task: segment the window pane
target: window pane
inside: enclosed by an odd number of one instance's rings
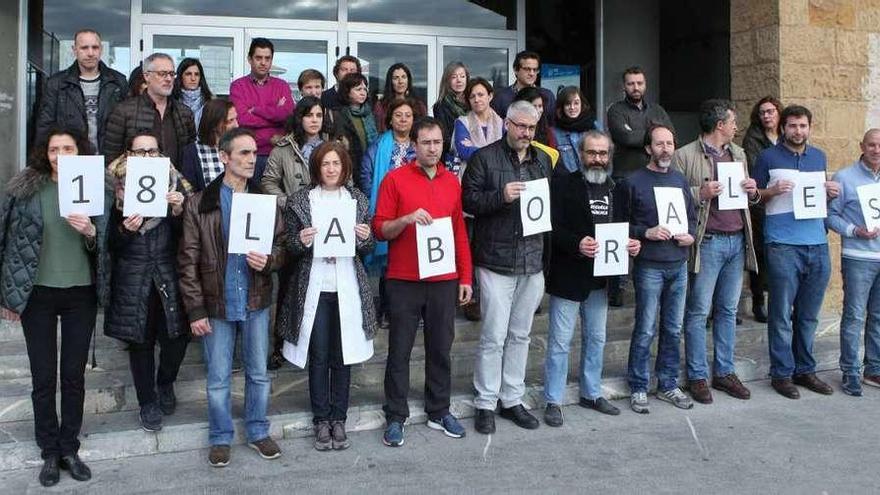
[[[425,102],[427,101],[427,46],[402,44],[359,42],[358,47],[358,58],[362,61],[363,74],[368,77],[370,93],[371,96],[381,95],[384,90],[386,72],[391,65],[400,62],[407,65],[413,75],[413,95]]]
[[[246,1],[234,0],[143,0],[143,13],[183,15],[238,16],[247,17],[337,21],[338,5],[336,0],[288,0],[281,2],[274,0],[250,0]]]
[[[75,61],[72,51],[73,35],[77,29],[87,26],[96,30],[101,34],[103,47],[102,58],[105,64],[127,76],[131,70],[130,63],[130,0],[92,0],[88,2],[73,2],[62,0],[43,0],[43,29],[58,39],[56,43],[50,36],[43,36],[44,59],[42,64],[50,74],[65,69]]]
[[[156,35],[153,39],[153,45],[154,51],[168,54],[175,60],[175,68],[185,57],[198,58],[204,67],[206,81],[212,93],[219,95],[227,95],[233,76],[233,38],[224,37],[186,36],[163,35]]]
[[[349,20],[356,22],[370,22],[400,24],[405,24],[510,30],[516,30],[516,0],[437,0],[430,2],[417,2],[413,0],[349,0]]]
[[[453,46],[445,46],[443,52],[443,66],[451,62],[460,61],[468,67],[471,77],[482,77],[490,81],[495,88],[507,86],[509,79],[508,49],[502,48],[484,48]]]
[[[299,100],[301,96],[297,84],[297,80],[301,72],[306,69],[314,69],[318,70],[327,77],[328,72],[327,61],[327,42],[318,40],[294,40],[272,39],[275,50],[273,60],[272,75],[288,81],[295,100]]]

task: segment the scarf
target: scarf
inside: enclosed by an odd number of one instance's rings
[[[468,111],[464,104],[457,99],[454,93],[451,92],[445,96],[443,100],[447,107],[451,109],[455,118],[460,117],[466,115]]]
[[[378,190],[382,180],[389,170],[390,166],[391,157],[394,147],[394,138],[392,130],[388,130],[379,137],[377,144],[377,149],[373,166],[372,182],[370,186],[371,199],[369,207],[370,217],[372,218],[375,214],[378,197]],[[382,275],[387,264],[388,248],[388,243],[377,239],[374,251],[365,258],[365,266],[369,273]]]
[[[481,148],[501,139],[503,130],[503,121],[492,108],[488,108],[489,116],[486,133],[484,134],[481,124],[478,120],[476,114],[472,111],[468,112],[465,116],[459,118],[466,126],[470,134],[470,141],[476,148]]]
[[[564,112],[556,118],[556,126],[565,131],[580,133],[593,129],[593,118],[590,112],[582,112],[577,117],[573,118],[568,117]]]
[[[359,120],[363,128],[364,136],[357,136],[361,139],[363,149],[365,149],[378,138],[378,133],[373,115],[372,110],[369,104],[365,103],[358,107],[348,106],[343,109],[345,113],[355,124],[355,128],[360,130],[355,119]]]
[[[221,174],[225,171],[225,167],[219,158],[219,150],[215,147],[209,146],[196,142],[195,144],[200,164],[205,186],[209,184]]]
[[[195,126],[198,128],[205,102],[200,87],[193,90],[181,89],[181,100],[187,107],[191,109],[194,115]]]
[[[124,153],[112,162],[108,167],[108,172],[112,179],[114,187],[115,205],[120,212],[124,211],[124,191],[126,171],[127,157]],[[170,169],[169,192],[181,192],[186,199],[194,193],[193,189],[190,184],[176,168],[172,165]],[[162,217],[145,218],[138,232],[142,235],[159,225],[166,218]]]

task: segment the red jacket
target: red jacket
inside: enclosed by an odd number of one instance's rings
[[[384,223],[409,214],[421,207],[434,218],[451,217],[455,242],[455,252],[457,272],[428,278],[423,281],[443,281],[459,279],[462,285],[472,285],[472,269],[470,248],[464,222],[461,198],[461,189],[457,176],[447,171],[442,164],[437,164],[437,173],[433,179],[428,178],[417,162],[414,161],[387,173],[379,188],[375,215],[372,222],[373,230],[378,240],[387,240],[382,235],[381,229]],[[386,275],[388,279],[419,281],[418,255],[416,243],[416,231],[415,224],[406,226],[397,238],[389,241],[388,264]]]

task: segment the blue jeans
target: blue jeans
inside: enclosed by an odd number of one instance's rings
[[[771,243],[766,245],[769,293],[768,314],[768,336],[771,364],[770,371],[771,377],[776,379],[789,378],[793,375],[815,372],[816,363],[812,354],[814,337],[825,292],[830,276],[830,259],[827,244],[805,246]]]
[[[203,337],[204,353],[206,368],[208,409],[209,417],[209,440],[211,445],[231,445],[234,433],[231,411],[231,370],[233,350],[236,330],[240,330],[242,334],[242,351],[246,379],[245,390],[245,424],[247,440],[251,442],[263,439],[269,436],[269,422],[266,418],[270,389],[270,382],[266,369],[269,344],[269,308],[249,312],[245,321],[234,322],[210,318],[211,333]]]
[[[633,273],[633,279],[636,301],[634,329],[630,344],[627,377],[631,392],[646,392],[650,381],[650,349],[659,317],[658,351],[655,368],[658,380],[658,391],[667,391],[676,387],[679,368],[680,353],[679,346],[687,289],[688,272],[686,260],[679,263],[670,263],[665,266],[648,262],[636,262]]]
[[[547,348],[545,359],[545,378],[544,395],[547,403],[562,404],[567,381],[570,344],[573,336],[578,314],[580,312],[582,337],[580,357],[580,396],[594,400],[602,396],[601,385],[607,316],[607,293],[605,288],[591,291],[587,299],[578,302],[551,295],[549,303],[549,328]]]
[[[841,351],[839,365],[844,375],[858,375],[860,371],[859,355],[860,335],[863,328],[865,342],[864,375],[880,375],[880,261],[873,261],[842,258],[842,267],[844,302],[840,333],[840,343]]]
[[[714,310],[712,329],[714,353],[713,372],[714,376],[723,377],[735,372],[733,360],[736,337],[736,314],[742,287],[744,260],[744,248],[743,235],[740,233],[732,236],[714,236],[703,240],[700,246],[700,263],[699,272],[691,275],[690,288],[685,316],[685,345],[688,380],[709,379],[706,340],[706,324],[710,309]]]

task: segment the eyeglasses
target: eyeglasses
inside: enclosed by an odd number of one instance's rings
[[[605,158],[609,156],[609,152],[605,150],[598,151],[596,150],[583,150],[582,152],[589,157],[600,157]]]
[[[519,123],[511,120],[507,120],[516,130],[521,131],[525,131],[529,133],[535,133],[537,126],[535,125],[531,125]]]
[[[156,148],[150,148],[148,149],[133,149],[128,152],[130,156],[145,157],[149,156],[150,157],[157,157],[161,155],[161,151]]]
[[[161,78],[169,78],[174,79],[177,75],[175,71],[147,71],[148,73],[152,73],[156,75]]]

